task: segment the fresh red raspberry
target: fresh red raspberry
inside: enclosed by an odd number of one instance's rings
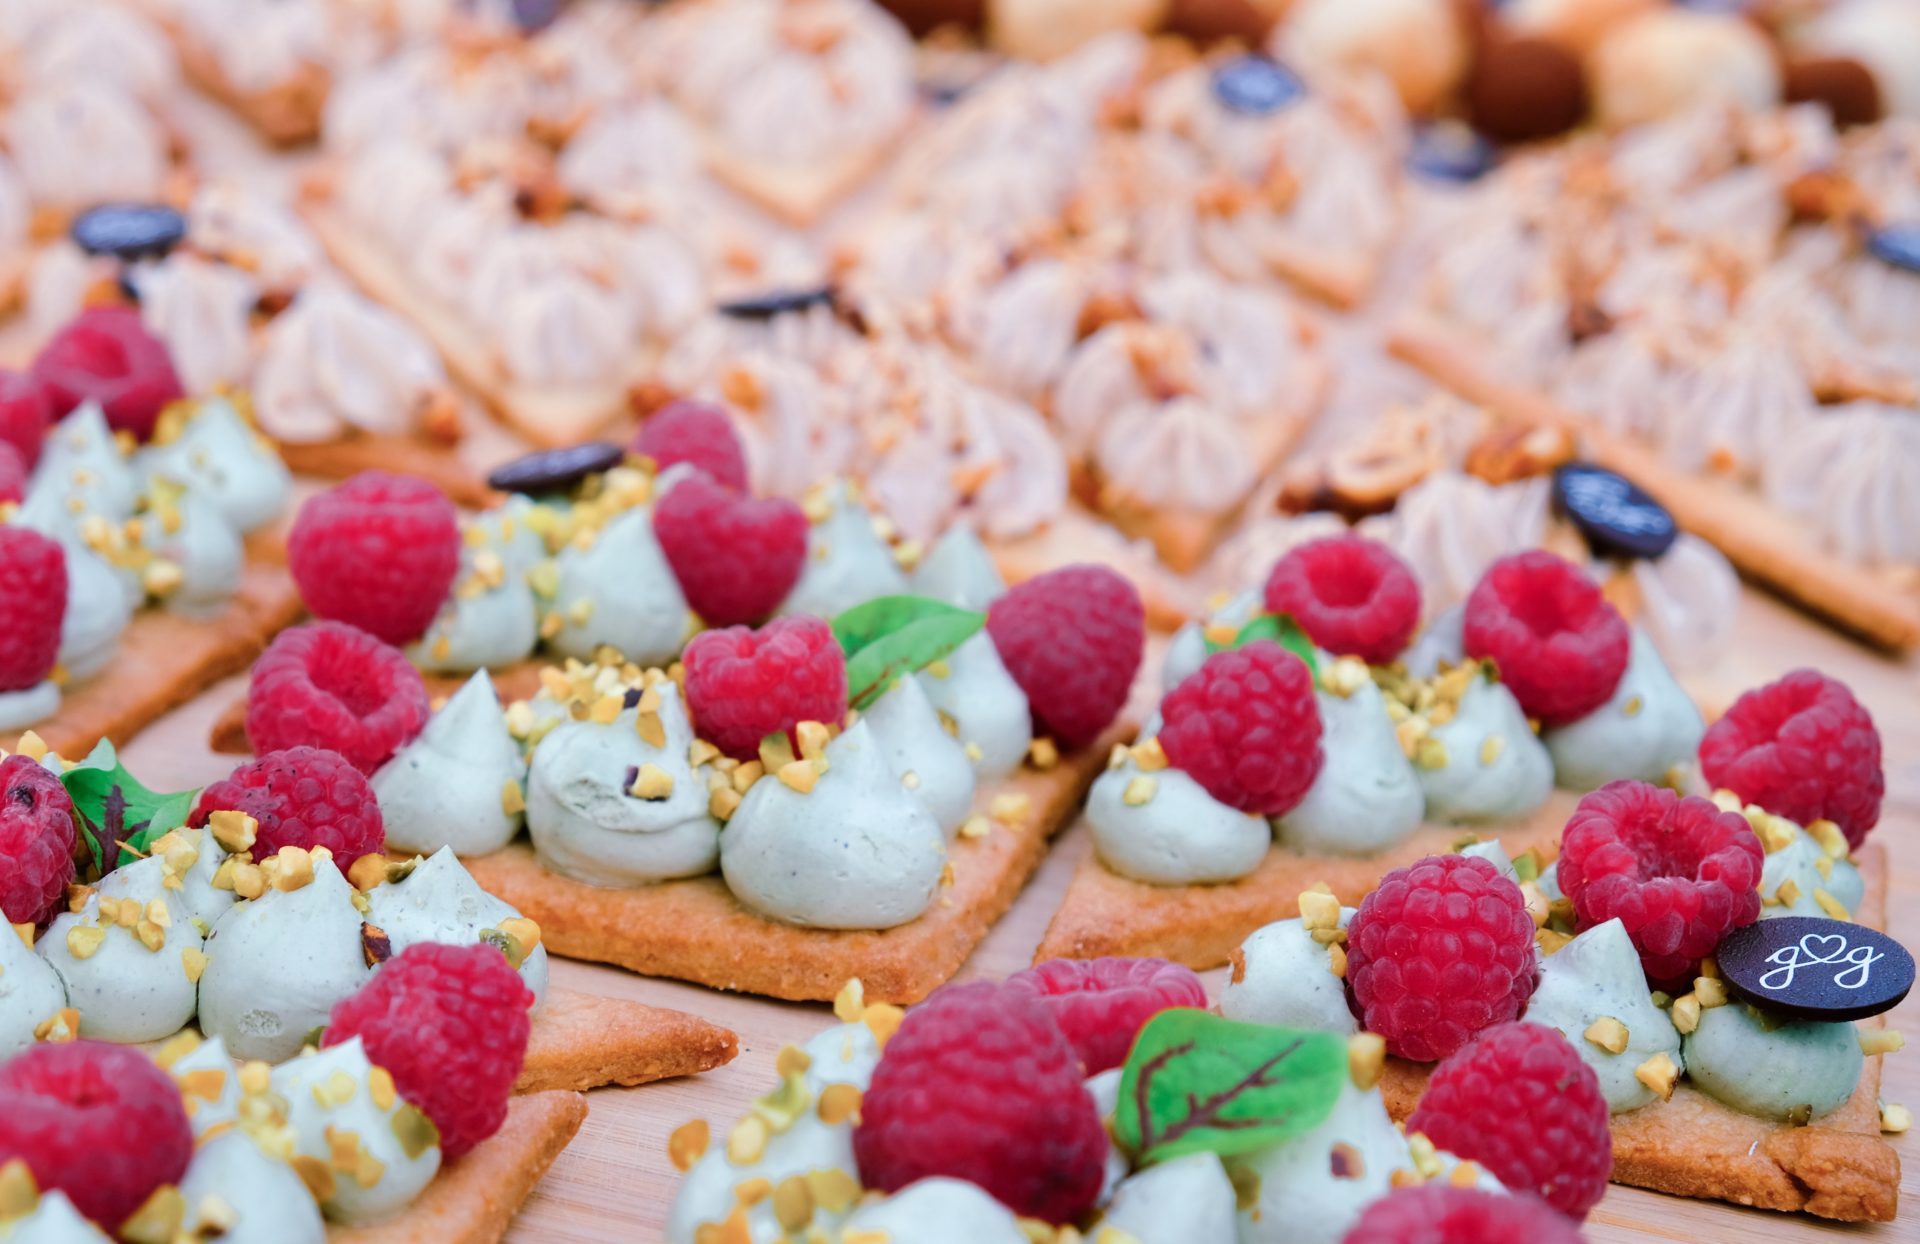
[[[43,348],[32,364],[32,374],[44,390],[53,419],[60,419],[88,400],[99,401],[110,428],[127,431],[143,441],[150,437],[163,407],[185,395],[165,344],[146,328],[137,309],[115,305],[90,307],[63,328]]]
[[[1030,994],[988,981],[946,986],[909,1013],[888,1044],[864,1096],[852,1142],[863,1185],[891,1193],[923,1178],[944,1176],[972,1182],[1019,1215],[1058,1224],[1073,1221],[1091,1208],[1100,1190],[1108,1140],[1092,1098],[1084,1087],[1079,1057],[1044,1006]]]
[[[1731,790],[1745,801],[1804,825],[1823,818],[1835,822],[1856,849],[1878,822],[1885,787],[1881,741],[1872,718],[1844,684],[1804,668],[1766,686],[1747,692],[1705,733],[1699,753],[1703,774],[1716,787]]]
[[[1232,807],[1270,817],[1281,816],[1297,805],[1312,785],[1323,764],[1322,725],[1315,697],[1313,675],[1302,660],[1273,641],[1261,640],[1215,654],[1163,699],[1160,741],[1171,764],[1193,777],[1216,799]]]
[[[1631,638],[1625,621],[1592,580],[1568,561],[1540,549],[1505,557],[1488,569],[1465,604],[1463,638],[1468,655],[1495,660],[1501,678],[1529,716],[1550,727],[1579,719],[1605,703],[1615,691],[1627,665]]]
[[[1764,849],[1745,818],[1698,797],[1682,798],[1668,789],[1626,780],[1613,782],[1582,798],[1565,827],[1557,878],[1564,894],[1572,901],[1580,931],[1619,918],[1639,951],[1648,980],[1659,986],[1692,979],[1702,957],[1712,953],[1726,932],[1754,923],[1760,912],[1759,884],[1764,862]]]
[[[1207,1000],[1203,983],[1189,968],[1160,959],[1103,958],[1091,961],[1053,959],[1012,975],[1005,983],[1007,989],[1033,995],[1053,1018],[1078,1054],[1085,1075],[1090,1076],[1123,1065],[1138,1033],[1154,1015],[1173,1007],[1206,1008]]]
[[[0,692],[29,689],[47,678],[56,664],[68,595],[68,582],[64,551],[58,543],[25,526],[0,525]]]
[[[20,503],[24,498],[28,474],[19,453],[10,442],[0,439],[0,501]]]
[[[1311,541],[1293,549],[1275,564],[1265,587],[1265,606],[1271,612],[1291,616],[1317,645],[1339,655],[1352,655],[1377,665],[1390,663],[1405,649],[1420,621],[1421,599],[1418,582],[1407,564],[1385,544],[1355,535],[1340,535]]]
[[[352,624],[392,644],[405,644],[422,636],[440,609],[458,570],[460,542],[457,513],[451,502],[429,482],[411,476],[366,470],[325,493],[310,497],[300,508],[288,540],[289,566],[304,600],[315,616]]]
[[[772,734],[787,733],[791,739],[798,723],[811,720],[834,726],[844,719],[848,701],[844,653],[827,623],[809,615],[778,618],[756,631],[743,626],[704,632],[693,639],[683,654],[686,696],[698,734],[726,754],[742,761],[756,758],[761,740]]]
[[[110,1227],[123,1223],[160,1185],[176,1183],[184,1174],[193,1153],[193,1137],[178,1085],[140,1050],[96,1041],[37,1044],[0,1066],[0,1167],[17,1158],[24,1161],[41,1191],[61,1190],[84,1217]]]
[[[1532,1196],[1495,1193],[1431,1183],[1396,1190],[1370,1204],[1346,1235],[1342,1244],[1582,1244],[1583,1238],[1575,1223]]]
[[[0,369],[0,437],[17,451],[25,469],[30,471],[37,462],[52,418],[51,406],[45,388],[29,373]]]
[[[424,681],[404,654],[363,631],[341,623],[319,622],[292,628],[279,634],[254,665],[250,678],[246,720],[248,739],[257,754],[304,746],[322,747],[341,754],[363,773],[370,774],[422,731],[431,713]]]
[[[443,1159],[451,1163],[497,1132],[506,1118],[509,1098],[524,1064],[534,995],[500,951],[490,944],[418,943],[386,962],[359,992],[334,1006],[322,1043],[328,1048],[359,1036],[369,1062],[390,1072],[401,1096],[428,1116],[439,1130]]]
[[[808,531],[807,519],[798,505],[782,498],[753,499],[728,489],[702,473],[678,482],[658,504],[653,518],[655,535],[691,607],[707,625],[714,627],[756,623],[773,612],[797,582],[805,565]]]
[[[1391,1053],[1418,1062],[1434,1062],[1450,1056],[1483,1030],[1515,1019],[1536,988],[1535,927],[1518,886],[1485,860],[1457,855],[1433,856],[1389,873],[1362,903],[1348,928],[1348,979],[1351,1003],[1364,1028],[1385,1038]]]
[[[76,836],[71,799],[57,777],[33,759],[17,753],[0,762],[0,910],[8,923],[45,924],[62,910],[67,885],[74,879]]]
[[[1037,728],[1070,749],[1092,744],[1117,717],[1127,700],[1145,648],[1145,612],[1137,591],[1129,581],[1105,566],[1075,565],[1051,571],[1016,586],[992,603],[987,626],[1001,660],[1028,698]]]
[[[1539,1024],[1516,1022],[1490,1028],[1435,1068],[1423,1097],[1406,1123],[1408,1133],[1424,1133],[1438,1148],[1485,1167],[1510,1191],[1533,1193],[1573,1220],[1584,1218],[1605,1193],[1612,1167],[1610,1112],[1596,1075],[1559,1031]]]
[[[683,399],[669,404],[644,421],[631,445],[633,452],[651,458],[662,473],[672,465],[686,463],[707,473],[717,483],[739,492],[747,491],[749,478],[744,449],[727,413],[717,407]]]
[[[287,845],[308,849],[323,845],[332,852],[336,866],[344,872],[363,855],[380,852],[384,844],[384,830],[377,799],[365,776],[342,755],[322,748],[301,746],[272,752],[237,767],[230,776],[203,789],[189,822],[193,827],[205,827],[212,812],[222,810],[242,811],[259,822],[253,856],[262,860]]]

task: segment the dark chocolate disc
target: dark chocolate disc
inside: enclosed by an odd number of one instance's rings
[[[817,306],[833,306],[836,291],[830,286],[822,286],[817,288],[775,291],[721,303],[716,307],[721,314],[734,318],[750,320],[768,320],[784,314],[804,311]]]
[[[1418,174],[1435,180],[1464,183],[1476,180],[1491,170],[1496,159],[1496,150],[1491,142],[1467,126],[1456,122],[1437,122],[1416,128],[1407,160],[1408,168]]]
[[[162,258],[186,237],[187,225],[183,215],[174,208],[161,204],[128,204],[105,205],[87,210],[74,219],[70,231],[73,241],[87,253],[98,256],[114,256],[126,261]]]
[[[1819,917],[1790,916],[1764,920],[1727,934],[1714,954],[1722,977],[1735,995],[1770,1012],[1795,1018],[1836,1022],[1864,1019],[1892,1009],[1906,997],[1915,979],[1915,960],[1905,948],[1884,933],[1861,925]]]
[[[1213,71],[1212,90],[1217,101],[1230,111],[1256,116],[1270,115],[1292,103],[1304,94],[1306,88],[1294,73],[1270,57],[1259,54],[1247,54],[1225,61]]]
[[[1679,529],[1671,514],[1643,490],[1619,474],[1591,464],[1571,463],[1559,467],[1554,474],[1553,496],[1556,507],[1570,519],[1596,553],[1605,556],[1650,559],[1661,557],[1678,539]]]
[[[1868,249],[1877,258],[1886,263],[1913,272],[1920,273],[1920,222],[1901,222],[1883,226],[1873,231],[1868,238]]]
[[[558,19],[564,0],[511,0],[510,11],[515,24],[522,32],[535,33],[543,30],[550,26]]]
[[[534,452],[513,460],[495,469],[488,477],[489,487],[499,491],[533,495],[563,491],[590,475],[612,469],[622,461],[624,452],[619,446],[604,442],[592,442],[572,447]]]

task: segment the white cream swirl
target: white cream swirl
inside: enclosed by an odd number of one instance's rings
[[[1765,443],[1764,487],[1771,502],[1813,527],[1824,546],[1846,561],[1870,565],[1910,566],[1920,562],[1920,416],[1911,411],[1869,403],[1856,403],[1820,412],[1790,436]]]
[[[352,429],[392,438],[415,432],[419,416],[436,398],[448,392],[446,374],[435,351],[405,320],[345,287],[329,281],[306,285],[292,305],[265,330],[255,381],[256,410],[263,428],[276,439],[297,444],[335,440]]]
[[[80,206],[116,201],[151,201],[161,197],[168,172],[167,141],[142,105],[109,78],[69,80],[16,101],[0,124],[0,132],[30,194],[36,202]]]

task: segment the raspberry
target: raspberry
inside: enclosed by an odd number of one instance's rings
[[[1012,975],[1005,983],[1007,990],[1031,994],[1056,1023],[1079,1055],[1084,1075],[1091,1076],[1123,1064],[1138,1033],[1154,1015],[1173,1007],[1204,1008],[1208,1005],[1203,984],[1189,968],[1160,959],[1103,958],[1091,961],[1053,959]]]
[[[752,499],[730,490],[702,473],[677,483],[658,504],[654,514],[654,530],[661,547],[691,607],[710,627],[755,623],[773,612],[799,579],[806,559],[808,522],[798,505],[783,498]]]
[[[1510,1190],[1533,1193],[1570,1218],[1583,1219],[1605,1193],[1612,1167],[1610,1112],[1594,1072],[1559,1031],[1536,1023],[1507,1023],[1487,1030],[1435,1069],[1422,1099],[1406,1125],[1408,1133],[1424,1133],[1438,1148],[1481,1165]]]
[[[832,725],[843,721],[847,705],[845,657],[827,622],[803,615],[777,619],[756,631],[743,626],[701,633],[687,647],[683,655],[687,700],[699,735],[736,760],[756,758],[760,742],[772,733],[792,734],[799,722],[812,720]]]
[[[58,779],[43,766],[26,756],[17,754],[0,761],[0,911],[9,923],[45,924],[62,910],[67,885],[74,879],[76,836],[71,799]]]
[[[1761,907],[1758,888],[1764,861],[1764,849],[1745,818],[1698,797],[1681,798],[1671,790],[1627,780],[1612,782],[1582,799],[1566,825],[1558,869],[1559,886],[1572,902],[1580,931],[1619,918],[1639,951],[1647,978],[1658,986],[1692,978],[1702,957],[1712,953],[1726,932],[1755,922]]]
[[[257,754],[303,746],[322,747],[341,754],[363,773],[370,774],[423,729],[431,713],[426,688],[418,671],[398,650],[353,627],[332,621],[294,627],[278,635],[252,668],[246,719],[247,736]]]
[[[457,514],[453,505],[434,485],[415,477],[368,470],[307,501],[300,508],[288,540],[289,566],[304,600],[315,616],[352,624],[392,644],[404,644],[422,636],[441,607],[458,570],[460,543]]]
[[[1128,580],[1104,566],[1076,565],[1054,570],[1014,587],[990,605],[988,628],[1003,663],[1027,696],[1037,728],[1071,749],[1091,744],[1116,718],[1126,702],[1145,647],[1145,614],[1138,592]]]
[[[253,856],[261,860],[287,845],[308,849],[325,845],[332,853],[337,867],[344,872],[362,856],[383,850],[384,831],[378,802],[365,776],[340,754],[321,748],[300,746],[269,753],[236,768],[228,778],[211,784],[201,793],[189,822],[194,827],[206,826],[211,812],[222,810],[242,811],[259,822]]]
[[[0,438],[16,450],[25,469],[29,471],[37,463],[47,430],[52,422],[51,406],[45,388],[29,373],[0,369]]]
[[[1396,1190],[1369,1205],[1344,1238],[1343,1244],[1583,1244],[1577,1225],[1536,1198],[1431,1183]]]
[[[0,438],[0,501],[19,503],[24,499],[27,477],[27,470],[18,452],[11,443]]]
[[[145,328],[137,309],[121,306],[97,306],[84,311],[46,344],[32,364],[32,374],[45,393],[53,419],[62,418],[88,400],[98,401],[111,428],[128,431],[143,442],[150,437],[163,407],[185,395],[165,344]]]
[[[1485,860],[1457,855],[1432,856],[1387,874],[1362,904],[1348,927],[1348,980],[1353,1008],[1365,1029],[1383,1036],[1393,1054],[1418,1062],[1434,1062],[1452,1055],[1478,1032],[1516,1018],[1534,990],[1537,975],[1534,926],[1518,886]]]
[[[1240,648],[1216,653],[1164,698],[1159,739],[1170,763],[1198,781],[1215,799],[1240,810],[1276,818],[1291,810],[1308,793],[1324,762],[1322,726],[1315,698],[1313,676],[1303,661],[1273,641],[1259,640]]]
[[[1616,609],[1602,595],[1597,585],[1568,561],[1538,549],[1504,558],[1491,566],[1470,595],[1465,606],[1463,636],[1468,655],[1494,659],[1501,677],[1528,715],[1549,726],[1575,721],[1608,701],[1626,670],[1630,644],[1628,627]]]
[[[1885,787],[1880,736],[1869,714],[1844,685],[1813,671],[1802,668],[1772,684],[1747,692],[1705,733],[1699,753],[1703,774],[1714,786],[1734,791],[1742,800],[1804,825],[1823,818],[1839,825],[1851,846],[1858,848],[1877,823]]]
[[[178,1085],[140,1050],[94,1041],[34,1045],[0,1067],[0,1167],[17,1158],[25,1162],[40,1190],[61,1190],[83,1216],[109,1227],[122,1223],[161,1185],[175,1183],[184,1175],[193,1151],[193,1137]]]
[[[1290,551],[1275,564],[1265,587],[1265,607],[1271,612],[1291,616],[1317,645],[1341,655],[1352,655],[1377,665],[1389,663],[1405,649],[1418,625],[1422,611],[1418,582],[1406,563],[1386,545],[1353,534],[1313,540]]]
[[[29,689],[46,679],[55,667],[68,598],[68,581],[64,551],[58,543],[25,526],[0,525],[0,692]]]
[[[741,493],[748,489],[748,470],[743,448],[727,414],[717,407],[685,400],[672,402],[647,419],[631,444],[634,452],[652,459],[660,471],[684,462],[705,472],[717,483]]]
[[[1091,1208],[1100,1190],[1108,1140],[1094,1103],[1083,1084],[1079,1058],[1044,1006],[1028,993],[987,981],[944,987],[908,1015],[886,1048],[863,1099],[852,1142],[863,1185],[891,1193],[923,1178],[942,1176],[973,1182],[1017,1214],[1058,1224],[1072,1221]]]
[[[524,1064],[534,995],[497,947],[482,943],[463,945],[419,942],[384,964],[358,993],[334,1006],[322,1043],[327,1048],[359,1036],[369,1061],[391,1073],[401,1096],[426,1114],[439,1130],[443,1159],[452,1162],[498,1131],[506,1116],[508,1101]]]

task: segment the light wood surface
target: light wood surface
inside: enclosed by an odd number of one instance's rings
[[[665,1156],[670,1130],[698,1116],[724,1129],[775,1082],[774,1059],[783,1044],[805,1040],[833,1021],[826,1006],[778,1003],[633,976],[620,970],[554,960],[555,985],[689,1011],[737,1031],[742,1053],[731,1065],[695,1079],[591,1093],[589,1117],[574,1143],[555,1163],[507,1237],[518,1244],[657,1240],[679,1178]],[[1878,834],[1892,852],[1891,933],[1920,949],[1920,707],[1920,656],[1900,661],[1872,653],[1767,597],[1747,592],[1733,640],[1718,663],[1682,678],[1711,713],[1720,710],[1745,688],[1807,665],[1846,680],[1874,714],[1885,742],[1889,783],[1887,811]],[[1669,1240],[1708,1244],[1835,1239],[1920,1241],[1920,1197],[1892,1224],[1859,1228],[1615,1188],[1595,1212],[1585,1230],[1592,1244]],[[205,746],[211,722],[245,687],[237,677],[217,686],[168,717],[124,750],[131,767],[164,790],[220,779],[235,763]],[[1088,847],[1084,829],[1076,828],[1058,842],[1036,879],[965,967],[960,976],[1001,976],[1028,965],[1075,862]],[[288,166],[269,169],[234,121],[196,100],[183,106],[202,167],[289,178]],[[1886,1099],[1920,1107],[1920,1046],[1889,1058],[1885,1071]],[[498,461],[507,442],[489,428],[461,447],[478,465]],[[1907,1173],[1902,1191],[1920,1192],[1920,1142],[1905,1136],[1897,1141]],[[1907,1002],[1890,1019],[1895,1027],[1920,1034],[1919,999]],[[1217,995],[1224,972],[1208,973],[1209,990]]]

